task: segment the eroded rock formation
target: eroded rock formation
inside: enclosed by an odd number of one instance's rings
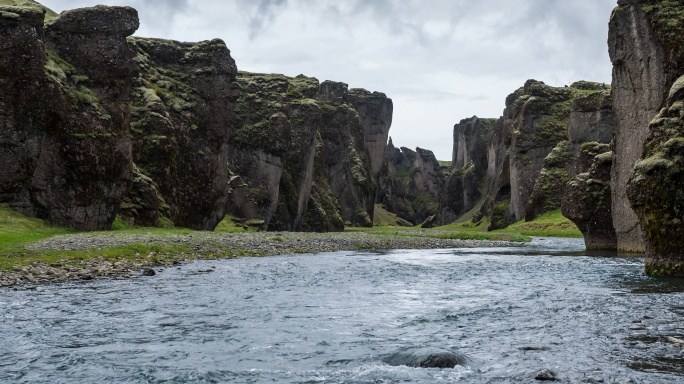
[[[442,225],[451,223],[475,207],[477,203],[483,196],[485,179],[488,167],[487,149],[493,128],[497,123],[499,119],[482,119],[475,116],[471,118],[462,120],[454,126],[454,145],[452,155],[452,167],[439,197],[439,211],[434,221],[434,225]]]
[[[359,90],[348,90],[347,84],[328,81],[319,84],[318,80],[300,75],[292,78],[281,75],[272,75],[241,73],[238,78],[244,91],[237,108],[238,121],[231,139],[231,158],[238,160],[231,163],[239,185],[233,192],[229,205],[230,212],[236,216],[264,220],[261,227],[276,230],[339,231],[346,225],[371,226],[377,185],[370,150],[379,146],[379,137],[387,133],[391,122],[391,100],[382,94]]]
[[[57,224],[84,230],[108,229],[130,184],[132,171],[130,138],[128,134],[130,115],[128,104],[132,79],[138,71],[125,38],[136,30],[139,24],[136,10],[128,7],[92,7],[63,12],[59,17],[48,11],[52,19],[43,27],[45,11],[44,7],[27,5],[20,7],[4,6],[0,7],[0,21],[2,56],[0,61],[0,162],[5,165],[0,174],[0,200],[26,214],[47,219]]]
[[[659,275],[684,276],[684,258],[682,254],[684,247],[684,97],[684,75],[672,86],[666,104],[650,125],[650,130],[643,158],[636,163],[628,185],[627,192],[633,208],[638,216],[645,235],[646,245],[646,273]]]
[[[130,43],[135,50],[140,75],[136,80],[132,101],[133,117],[131,132],[133,139],[133,158],[141,174],[153,180],[158,193],[169,207],[170,219],[175,225],[203,230],[212,230],[223,219],[228,195],[227,190],[230,178],[227,155],[229,134],[234,120],[234,104],[239,94],[235,81],[237,68],[224,42],[220,40],[215,40],[196,43],[186,43],[157,39],[130,38]],[[139,209],[132,217],[137,224],[152,225],[157,223],[142,220],[143,214]],[[133,190],[133,195],[145,192]]]

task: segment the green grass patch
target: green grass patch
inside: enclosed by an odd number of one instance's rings
[[[10,209],[6,204],[0,204],[0,254],[16,252],[21,251],[25,245],[47,238],[57,235],[72,233],[74,232],[66,228],[51,225],[43,220],[27,217]]]
[[[584,237],[575,224],[561,214],[560,210],[555,211],[548,212],[540,216],[533,221],[529,222],[522,221],[514,224],[505,229],[498,230],[493,232],[508,233],[518,233],[527,236],[580,238]]]

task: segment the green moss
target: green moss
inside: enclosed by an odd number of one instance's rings
[[[22,9],[31,10],[40,10],[45,13],[45,21],[51,20],[58,16],[58,14],[50,9],[35,1],[29,0],[0,0],[0,6],[6,6],[10,7],[17,8],[21,11]],[[4,11],[0,11],[4,18],[5,17],[11,17],[9,18],[20,17],[16,13]]]

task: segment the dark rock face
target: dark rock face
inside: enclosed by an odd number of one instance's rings
[[[385,155],[385,165],[380,178],[380,190],[378,194],[378,202],[383,205],[384,209],[415,225],[422,223],[431,217],[427,226],[433,226],[433,218],[439,207],[439,197],[444,184],[444,176],[437,160],[432,151],[419,148],[414,151],[405,147],[395,148],[390,138]]]
[[[570,181],[564,192],[561,208],[563,215],[573,221],[584,235],[585,243],[588,250],[616,250],[617,240],[613,224],[611,210],[611,192],[610,177],[612,161],[612,153],[609,145],[596,142],[591,142],[582,145],[577,167],[579,174]]]
[[[130,42],[136,51],[136,61],[140,69],[133,94],[133,121],[131,125],[134,161],[141,173],[154,181],[163,200],[170,208],[170,220],[176,225],[202,230],[212,230],[223,218],[227,200],[228,182],[230,178],[227,161],[228,137],[234,121],[234,104],[239,94],[235,82],[237,69],[229,51],[221,40],[215,40],[196,43],[185,43],[156,39],[130,38]]]
[[[666,104],[650,125],[650,133],[648,137],[643,158],[636,163],[627,187],[628,196],[644,231],[646,242],[646,273],[657,275],[684,276],[684,257],[682,253],[684,246],[684,151],[684,75],[672,86]]]
[[[506,109],[504,116],[504,124],[510,121],[514,125],[510,153],[511,212],[517,221],[524,219],[527,204],[544,164],[546,158],[560,141],[567,140],[567,124],[570,114],[573,92],[570,88],[557,88],[548,86],[541,82],[529,80],[522,89],[518,90],[515,95],[515,100],[510,107]]]
[[[623,2],[614,10],[610,20],[608,46],[613,69],[612,93],[613,91],[614,131],[612,182],[614,196],[612,205],[613,221],[617,235],[617,249],[624,251],[643,252],[645,248],[642,233],[637,216],[631,207],[627,195],[627,183],[634,165],[643,153],[643,146],[648,136],[648,124],[658,112],[663,101],[667,77],[665,69],[665,52],[658,36],[654,31],[642,6],[646,1]]]
[[[391,122],[391,101],[382,94],[359,90],[348,91],[347,84],[327,81],[320,84],[315,78],[241,73],[238,79],[244,91],[237,108],[238,123],[230,140],[232,157],[245,160],[233,162],[233,171],[244,182],[243,193],[232,193],[228,211],[237,216],[264,219],[263,228],[276,230],[343,231],[344,225],[371,226],[376,190],[376,179],[372,171],[367,134],[376,139],[383,132],[388,130]]]
[[[477,202],[481,199],[488,165],[487,152],[488,140],[493,128],[497,123],[498,119],[481,119],[475,116],[464,120],[454,126],[454,146],[452,154],[452,168],[439,197],[439,210],[435,221],[435,225],[445,225],[453,222],[459,217],[474,208]]]
[[[387,364],[393,366],[405,366],[417,368],[453,368],[457,366],[466,366],[471,363],[469,358],[462,354],[441,349],[424,347],[425,348],[405,348],[384,358],[383,361]]]
[[[580,156],[580,149],[584,143],[610,143],[612,136],[612,115],[610,91],[606,85],[582,81],[572,84],[570,88],[578,89],[583,92],[573,98],[567,129],[569,140],[563,140],[554,148],[544,161],[544,166],[536,182],[525,211],[525,220],[530,221],[543,213],[559,209],[561,204],[568,181],[579,172],[587,172],[588,166],[579,171],[578,166],[578,160]],[[611,225],[609,230],[613,230]]]
[[[132,8],[99,6],[68,11],[43,26],[43,9],[39,7],[1,7],[0,26],[3,35],[0,92],[0,123],[3,127],[0,139],[5,149],[0,152],[1,163],[11,165],[1,173],[0,199],[25,214],[47,219],[57,224],[84,230],[108,229],[131,182],[131,145],[128,133],[130,114],[128,104],[131,82],[137,71],[126,37],[134,32],[138,25],[137,12]]]
[[[358,114],[364,129],[364,141],[370,156],[372,172],[374,179],[377,179],[381,171],[384,160],[385,151],[389,137],[389,131],[391,126],[393,113],[393,102],[384,93],[376,92],[370,92],[363,89],[350,89],[348,94],[345,99],[353,105]]]

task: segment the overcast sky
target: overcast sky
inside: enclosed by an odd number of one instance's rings
[[[139,10],[141,26],[136,35],[190,41],[220,38],[225,41],[239,69],[253,72],[282,73],[291,76],[300,74],[348,83],[350,87],[384,92],[394,100],[394,120],[390,133],[396,146],[419,147],[433,150],[440,160],[451,160],[453,125],[469,116],[500,117],[506,96],[532,77],[554,86],[567,85],[577,80],[590,80],[610,83],[611,67],[607,52],[607,25],[615,0],[200,0],[37,0],[56,11],[100,4],[133,6]]]

